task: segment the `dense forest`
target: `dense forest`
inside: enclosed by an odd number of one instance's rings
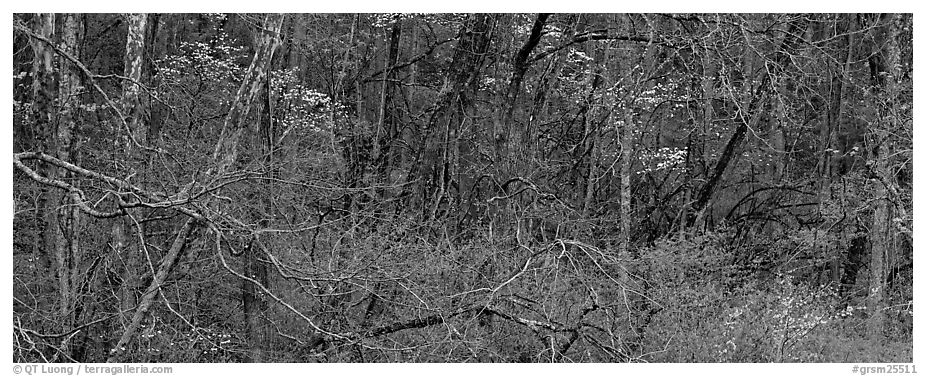
[[[13,360],[19,362],[912,362],[912,14],[15,14],[13,25]]]

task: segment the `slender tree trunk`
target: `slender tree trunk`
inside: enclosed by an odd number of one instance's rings
[[[142,295],[129,323],[116,345],[110,351],[110,355],[106,362],[111,363],[120,361],[134,338],[147,312],[153,303],[167,277],[184,250],[187,242],[193,231],[195,226],[192,219],[187,219],[178,231],[168,251],[162,259],[158,266],[157,271],[153,278],[151,283]]]
[[[258,363],[267,361],[267,351],[270,338],[270,332],[264,316],[268,304],[255,285],[249,281],[242,279],[241,292],[248,347],[248,361]],[[260,130],[258,134],[258,143],[261,147],[261,153],[264,157],[265,171],[273,178],[277,178],[276,168],[274,164],[274,144],[273,113],[271,97],[271,78],[269,73],[266,80],[260,119]],[[260,249],[252,244],[244,252],[245,275],[258,281],[266,287],[270,287],[266,264],[261,260]],[[274,215],[273,196],[274,185],[273,180],[268,180],[264,186],[267,190],[261,190],[261,210],[255,210],[259,225],[263,228],[271,227]]]
[[[885,283],[886,259],[891,239],[890,228],[890,216],[889,203],[886,190],[881,182],[874,180],[875,189],[874,193],[876,200],[871,226],[870,246],[868,310],[871,316],[868,321],[868,335],[870,339],[877,341],[883,340],[884,315]],[[879,154],[875,163],[875,173],[882,177],[887,172],[888,168],[884,155],[891,149],[884,144],[877,149]]]
[[[58,96],[54,73],[53,56],[53,49],[40,40],[33,40],[32,45],[33,54],[32,83],[33,98],[32,115],[35,129],[36,141],[40,151],[55,156],[56,145],[52,120],[54,101]],[[37,246],[45,267],[52,267],[56,247],[55,242],[54,229],[56,225],[55,214],[59,199],[57,189],[42,185],[37,207],[37,214],[39,226],[41,232]],[[33,15],[34,29],[36,34],[50,40],[54,38],[55,26],[55,14],[49,13],[42,13]],[[40,164],[38,173],[51,179],[55,178],[56,168],[48,164]]]
[[[217,163],[208,170],[206,175],[213,178],[220,177],[231,169],[238,156],[238,147],[242,135],[247,126],[247,116],[254,100],[258,97],[263,85],[263,81],[268,69],[272,55],[278,44],[283,16],[279,14],[273,14],[268,16],[264,23],[264,31],[258,42],[254,57],[237,93],[223,125],[221,134],[213,154],[213,160]]]
[[[850,63],[853,58],[855,23],[855,15],[836,15],[836,20],[844,16],[846,25],[844,32],[845,36],[844,55],[841,64],[837,64],[831,78],[831,89],[830,110],[828,115],[825,135],[820,136],[825,145],[834,145],[834,133],[838,134],[842,127],[842,105],[845,96],[843,89],[844,85],[848,83]],[[821,160],[822,170],[819,176],[822,182],[820,202],[821,207],[826,200],[832,200],[833,190],[833,167],[831,158],[824,153]],[[840,267],[843,263],[843,256],[841,252],[831,252],[835,254],[829,264],[830,274],[830,280],[836,282],[841,281]],[[847,226],[843,226],[841,230],[839,249],[848,249],[845,233]],[[839,31],[838,22],[834,30]],[[843,154],[849,150],[841,150]]]
[[[596,182],[598,179],[597,165],[599,161],[598,144],[599,133],[597,120],[600,105],[595,101],[595,94],[600,84],[600,70],[594,73],[589,75],[589,92],[587,96],[587,107],[584,122],[584,130],[586,142],[585,150],[585,155],[587,155],[587,162],[586,166],[588,174],[585,183],[585,189],[583,201],[583,217],[588,217],[593,204]]]
[[[396,91],[398,76],[398,71],[393,68],[398,62],[400,44],[402,33],[402,20],[396,20],[392,27],[389,40],[389,45],[384,64],[386,71],[384,75],[385,79],[382,84],[380,100],[379,125],[376,130],[373,146],[373,153],[372,158],[376,163],[381,174],[387,172],[394,159],[392,148],[392,144],[397,135],[398,119],[395,109],[394,99]]]
[[[148,18],[146,22],[144,48],[144,67],[142,70],[142,78],[141,82],[149,84],[153,81],[153,76],[155,73],[155,57],[158,56],[158,37],[161,27],[162,15],[159,13],[148,14]],[[169,112],[169,108],[163,103],[154,100],[153,94],[149,92],[144,95],[144,102],[146,105],[144,118],[147,134],[143,139],[150,145],[156,145],[159,141],[163,127]]]
[[[131,139],[132,137],[140,144],[144,145],[148,132],[144,116],[145,112],[145,103],[142,99],[140,83],[143,75],[147,14],[128,14],[126,18],[128,27],[127,33],[124,70],[123,75],[128,79],[123,82],[122,111],[130,134],[123,134],[121,142],[125,163],[130,168],[138,167],[143,170],[144,166],[140,162],[137,149]],[[131,312],[137,304],[136,295],[140,282],[140,275],[144,273],[143,266],[143,249],[132,247],[132,223],[129,218],[122,217],[115,219],[113,226],[113,248],[124,264],[123,281],[120,290],[120,309],[123,313],[123,324],[127,325],[131,318]]]
[[[264,316],[267,308],[267,303],[262,294],[251,281],[242,280],[242,299],[248,347],[247,362],[261,363],[268,361],[267,353],[270,333],[269,327]],[[245,275],[259,282],[269,289],[269,280],[266,265],[260,260],[259,247],[251,246],[245,252]]]
[[[76,290],[81,277],[79,270],[81,260],[78,229],[81,217],[80,212],[76,205],[71,205],[73,197],[62,195],[64,205],[58,216],[58,226],[56,226],[56,242],[60,284],[62,291],[62,324],[67,331],[74,325],[79,304]],[[59,121],[56,138],[58,146],[57,157],[65,162],[76,163],[77,159],[79,124],[81,79],[78,70],[72,67],[70,62],[62,58],[59,62],[58,74],[60,102]],[[65,14],[62,24],[61,37],[61,45],[64,52],[79,58],[79,43],[83,37],[79,14]],[[74,174],[63,172],[64,178],[72,178]],[[64,351],[70,352],[70,348]]]
[[[620,203],[620,227],[621,231],[619,252],[622,259],[629,260],[631,256],[630,248],[632,223],[631,212],[631,167],[633,151],[633,143],[632,139],[634,119],[633,114],[629,110],[624,115],[623,124],[619,131],[619,142],[621,146],[619,179]]]
[[[875,192],[874,212],[871,224],[870,249],[868,310],[871,316],[868,321],[868,337],[878,343],[884,340],[886,285],[886,275],[891,266],[889,262],[892,256],[892,247],[894,239],[889,186],[894,184],[894,177],[892,173],[889,159],[893,152],[892,132],[900,127],[897,121],[898,109],[898,93],[897,89],[899,54],[896,42],[897,31],[895,27],[901,15],[882,15],[881,22],[887,23],[882,39],[885,50],[875,53],[881,55],[881,59],[870,59],[873,87],[880,87],[883,107],[878,110],[879,123],[873,124],[876,129],[870,129],[869,143],[871,154],[875,159],[873,168]]]

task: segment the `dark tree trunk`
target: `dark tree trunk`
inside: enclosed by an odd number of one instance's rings
[[[273,179],[277,179],[279,174],[274,163],[275,135],[273,127],[273,111],[271,99],[272,91],[271,79],[268,71],[264,91],[258,136],[259,154],[264,156],[264,169],[271,179],[266,182],[260,191],[260,210],[255,210],[255,215],[261,228],[269,228],[272,224],[272,220],[275,214],[273,205],[274,195],[274,183]],[[263,295],[251,281],[242,280],[241,292],[248,347],[247,361],[258,363],[266,362],[270,334],[269,327],[264,316],[268,304]],[[266,287],[270,288],[266,261],[261,260],[263,248],[254,244],[253,238],[244,251],[245,275],[257,281]]]
[[[529,65],[527,61],[533,51],[540,41],[544,27],[551,14],[547,13],[541,13],[536,16],[529,36],[512,60],[512,70],[500,110],[502,112],[500,121],[495,131],[496,159],[501,163],[505,164],[509,163],[511,157],[509,147],[510,140],[516,135],[516,146],[520,149],[526,146],[526,141],[523,130],[512,130],[512,120],[524,77]]]

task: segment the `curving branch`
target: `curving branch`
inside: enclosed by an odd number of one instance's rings
[[[111,218],[125,215],[121,209],[111,212],[103,212],[92,208],[86,203],[84,191],[60,180],[47,178],[42,176],[27,166],[18,158],[14,154],[14,166],[32,179],[42,184],[62,189],[67,191],[77,205],[79,209],[94,217],[101,218]]]
[[[403,63],[396,64],[374,72],[363,79],[363,82],[370,82],[375,80],[375,78],[387,72],[394,71],[414,64],[432,54],[436,48],[444,44],[457,40],[458,38],[455,37],[439,41],[431,46],[427,50]]]
[[[558,46],[549,48],[539,53],[525,63],[529,65],[534,63],[573,45],[590,41],[610,40],[617,41],[625,41],[655,44],[673,48],[678,48],[678,46],[671,42],[666,40],[656,40],[649,37],[630,35],[622,35],[612,34],[608,29],[603,29],[586,32],[577,35],[571,40]]]
[[[47,178],[42,176],[24,164],[22,160],[37,160],[57,166],[73,173],[107,183],[138,198],[143,198],[152,201],[146,202],[139,201],[130,203],[123,202],[122,207],[142,206],[156,208],[172,208],[188,216],[198,220],[205,220],[204,216],[197,211],[181,205],[191,203],[196,196],[179,195],[169,196],[163,193],[149,191],[138,187],[124,180],[116,178],[91,170],[70,163],[41,152],[22,152],[13,154],[14,166],[35,181],[45,185],[56,187],[77,194],[79,198],[78,202],[82,210],[95,217],[110,218],[123,215],[122,208],[112,213],[106,213],[90,208],[84,201],[85,194],[79,189],[62,181]]]

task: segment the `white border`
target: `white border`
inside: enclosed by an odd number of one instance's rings
[[[163,0],[131,3],[112,1],[90,3],[60,0],[11,3],[13,13],[48,11],[61,12],[200,12],[204,11],[261,12],[273,11],[330,13],[369,12],[514,12],[535,11],[572,13],[577,12],[714,12],[746,13],[767,12],[914,12],[914,54],[921,59],[924,33],[916,22],[919,18],[919,6],[912,1],[884,1],[848,2],[780,0],[758,2],[738,1],[661,1],[657,3],[644,1],[574,2],[563,1],[505,2],[498,0],[469,0],[447,3],[439,0],[425,1],[322,1],[304,0],[283,2],[252,1],[248,2]],[[150,364],[150,366],[173,366],[175,375],[221,374],[235,375],[276,374],[285,375],[341,375],[345,374],[382,375],[478,375],[495,374],[562,375],[593,375],[648,374],[655,373],[729,375],[753,374],[764,375],[858,375],[851,372],[852,363],[827,364],[551,364],[350,364]],[[2,263],[3,274],[8,282],[1,288],[8,308],[3,311],[4,322],[12,324],[12,223],[13,209],[11,149],[3,177],[6,183],[2,187],[4,195],[0,209],[4,214],[2,231],[7,262]],[[920,315],[914,315],[914,363],[920,366],[919,373],[926,373],[926,363],[922,362],[923,336]],[[2,20],[6,31],[6,74],[7,88],[12,88],[12,14]],[[914,164],[920,168],[914,170],[914,187],[926,187],[924,152],[914,152]],[[922,301],[925,274],[916,272],[925,268],[914,262],[914,301]],[[914,190],[914,217],[921,217],[924,189]],[[914,259],[926,248],[926,239],[914,232]],[[7,119],[12,119],[12,90],[2,91]],[[13,336],[9,329],[2,353],[11,361]],[[6,146],[12,148],[12,121],[2,136]],[[914,106],[915,125],[926,115],[921,106]],[[926,135],[918,124],[914,129],[914,140],[922,140]],[[914,81],[914,93],[924,93],[921,79]],[[914,72],[923,72],[923,64],[914,58]]]

